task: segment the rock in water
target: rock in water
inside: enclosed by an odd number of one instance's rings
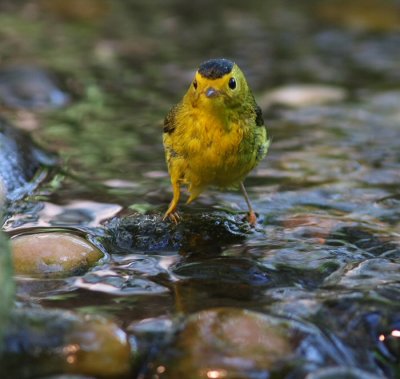
[[[103,253],[89,242],[78,236],[68,233],[52,232],[54,233],[42,233],[30,234],[18,236],[11,240],[14,264],[16,274],[35,276],[61,276],[61,277],[83,272],[103,257]]]
[[[22,198],[36,188],[38,181],[33,179],[40,173],[41,166],[54,164],[55,159],[48,154],[36,147],[29,136],[25,133],[12,127],[5,119],[0,118],[0,186],[5,194],[6,200],[15,201]]]
[[[328,341],[322,336],[318,330],[296,321],[243,309],[227,307],[206,309],[190,315],[180,328],[172,343],[161,351],[159,357],[149,365],[150,369],[148,378],[170,379],[181,378],[201,379],[208,378],[280,378],[287,377],[288,371],[309,361],[310,363],[323,362],[332,351]],[[313,356],[309,355],[307,351],[313,351]]]
[[[6,332],[4,352],[0,357],[0,373],[8,373],[1,377],[26,379],[36,377],[42,377],[46,375],[69,374],[91,375],[104,378],[126,377],[130,370],[131,362],[131,350],[127,335],[113,322],[100,316],[80,315],[65,311],[34,308],[24,308],[13,310],[12,321]]]
[[[154,251],[168,249],[179,249],[187,251],[218,251],[225,244],[236,243],[245,239],[246,235],[249,231],[249,227],[241,221],[241,217],[229,215],[223,212],[198,213],[195,217],[189,215],[185,218],[185,222],[178,225],[174,225],[162,222],[160,215],[146,215],[136,214],[110,220],[107,226],[109,232],[110,238],[104,241],[109,250],[115,251],[119,253],[129,253],[136,250]]]

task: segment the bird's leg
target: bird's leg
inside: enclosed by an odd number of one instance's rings
[[[176,211],[177,205],[179,201],[180,197],[180,186],[178,181],[174,182],[172,182],[173,193],[173,197],[170,203],[169,207],[164,216],[163,219],[164,221],[167,217],[176,224],[178,224],[180,217],[178,213]]]
[[[240,188],[243,195],[245,199],[249,211],[247,215],[247,220],[251,226],[255,226],[257,222],[257,217],[253,209],[249,198],[246,190],[244,186],[243,182],[240,183]]]
[[[190,185],[189,188],[190,195],[186,203],[187,204],[189,204],[198,198],[199,195],[203,192],[204,188],[202,187],[195,187],[192,185]]]

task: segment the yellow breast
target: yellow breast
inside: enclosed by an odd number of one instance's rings
[[[229,187],[238,183],[255,166],[255,154],[251,150],[251,146],[255,147],[250,141],[253,137],[251,128],[232,122],[228,119],[208,114],[195,108],[188,112],[184,112],[178,116],[183,118],[177,121],[186,124],[175,137],[180,141],[174,147],[174,151],[185,159],[185,171],[182,181],[194,187],[205,187],[210,185],[220,187]]]

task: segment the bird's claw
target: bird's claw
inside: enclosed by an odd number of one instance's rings
[[[181,218],[179,214],[176,212],[174,212],[169,215],[169,219],[176,225],[180,222]]]
[[[181,218],[178,212],[170,212],[172,213],[165,214],[163,218],[163,222],[164,221],[168,218],[171,221],[176,225],[181,221]]]
[[[247,220],[251,227],[255,227],[257,223],[257,216],[255,212],[253,211],[249,212],[248,212],[246,216],[246,220]]]

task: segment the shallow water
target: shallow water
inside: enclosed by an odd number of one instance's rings
[[[312,365],[304,367],[297,377],[327,365],[357,367],[379,376],[399,377],[399,342],[378,339],[399,328],[400,272],[400,97],[399,84],[400,34],[396,17],[400,3],[370,1],[366,11],[361,1],[330,1],[296,4],[288,1],[246,2],[191,2],[175,1],[144,4],[97,2],[89,16],[82,10],[69,11],[45,1],[18,6],[6,2],[0,15],[0,35],[5,35],[4,55],[13,38],[18,42],[14,52],[5,56],[6,65],[12,67],[20,63],[45,66],[60,77],[61,86],[73,101],[62,109],[23,112],[4,107],[3,114],[25,129],[29,119],[30,133],[46,149],[58,152],[64,163],[26,199],[12,204],[4,228],[11,236],[45,230],[69,230],[85,236],[105,253],[105,258],[85,274],[65,279],[16,278],[19,302],[112,316],[147,349],[151,335],[168,335],[176,316],[220,306],[249,309],[298,321],[324,335],[303,348]],[[342,89],[344,97],[335,102],[309,104],[295,108],[281,104],[265,105],[263,111],[272,142],[268,156],[245,182],[261,221],[254,231],[241,222],[245,202],[237,192],[207,191],[194,205],[182,206],[183,223],[177,227],[160,221],[171,196],[162,147],[162,119],[170,107],[183,95],[199,62],[217,55],[234,59],[246,74],[258,100],[274,87],[299,83],[327,85]],[[331,9],[342,8],[340,15]]]

